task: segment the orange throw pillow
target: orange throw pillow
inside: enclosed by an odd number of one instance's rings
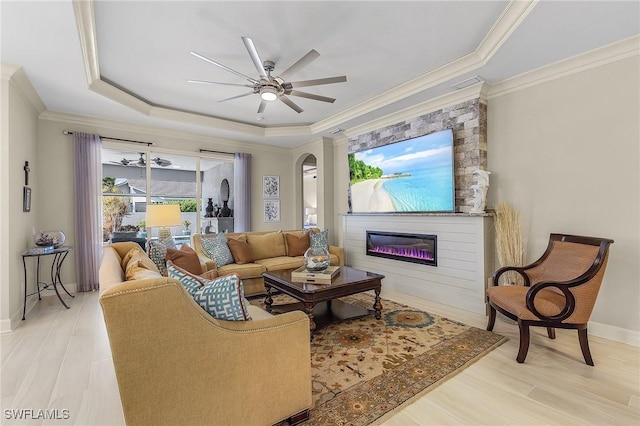
[[[302,256],[305,252],[310,246],[310,237],[309,233],[305,233],[299,236],[291,234],[285,234],[288,250],[287,255],[291,257]]]
[[[167,248],[166,255],[166,260],[171,262],[178,267],[196,275],[200,275],[202,272],[202,267],[198,255],[192,248],[185,244],[183,244],[180,249],[181,250],[175,249]]]
[[[227,242],[232,255],[235,261],[235,263],[240,264],[252,263],[254,260],[252,255],[251,250],[247,242],[241,240],[229,239]]]

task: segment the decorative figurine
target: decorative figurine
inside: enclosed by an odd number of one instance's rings
[[[474,193],[473,207],[471,208],[470,213],[485,213],[486,201],[487,193],[489,185],[489,175],[491,172],[484,170],[477,169],[472,173],[477,183],[471,186],[471,189],[473,189]]]

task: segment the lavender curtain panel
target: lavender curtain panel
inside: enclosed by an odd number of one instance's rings
[[[243,232],[251,230],[251,154],[243,153],[236,153],[234,167],[234,232]]]
[[[78,132],[74,132],[73,143],[74,169],[74,188],[75,240],[74,245],[76,260],[76,280],[79,291],[93,291],[99,289],[99,270],[102,254],[101,209],[102,204],[101,195],[101,138],[97,135]]]

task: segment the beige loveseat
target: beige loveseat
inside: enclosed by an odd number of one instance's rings
[[[310,342],[308,316],[300,311],[273,316],[256,306],[249,306],[252,321],[227,321],[215,319],[200,307],[177,280],[165,277],[150,278],[125,281],[123,259],[132,247],[139,247],[135,242],[121,242],[105,247],[100,271],[101,303],[108,334],[126,425],[271,425],[284,419],[303,420],[311,405]]]
[[[203,249],[201,241],[205,238],[215,238],[217,234],[192,234],[192,246],[200,258],[205,271],[217,269],[220,275],[235,273],[243,280],[245,295],[263,294],[265,291],[262,273],[270,271],[290,269],[294,269],[303,266],[303,255],[291,256],[290,249],[287,243],[287,235],[300,236],[303,232],[299,230],[291,230],[287,231],[258,231],[239,233],[229,233],[223,234],[229,239],[241,239],[247,242],[256,260],[243,264],[233,263],[222,266],[216,265],[215,261],[207,256]],[[331,265],[344,265],[344,248],[330,245],[329,250],[331,258]],[[316,227],[310,232],[319,232]]]

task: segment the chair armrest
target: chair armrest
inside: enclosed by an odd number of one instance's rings
[[[569,290],[571,281],[563,282],[554,282],[548,281],[534,284],[527,292],[526,297],[526,306],[533,314],[542,320],[547,321],[563,321],[572,315],[576,306],[576,301],[573,293]],[[558,313],[551,316],[545,316],[538,311],[535,305],[535,297],[540,291],[549,287],[554,287],[558,289],[563,293],[565,300],[565,304],[562,310]]]
[[[342,247],[334,246],[329,245],[329,250],[330,254],[333,254],[337,256],[339,260],[339,266],[343,266],[345,265],[345,261],[344,250]]]
[[[108,333],[126,424],[208,424],[213,418],[217,424],[274,424],[311,406],[311,388],[309,322],[307,315],[299,310],[262,320],[240,321],[223,321],[213,318],[196,304],[183,287],[175,280],[167,278],[130,281],[106,290],[100,298]]]
[[[203,273],[206,272],[213,270],[217,270],[217,265],[215,261],[202,254],[198,254]]]
[[[526,267],[521,267],[509,266],[507,267],[503,267],[499,269],[494,273],[492,278],[492,282],[494,286],[499,286],[498,282],[500,277],[505,273],[509,271],[513,271],[517,273],[523,277],[524,281],[524,286],[528,287],[531,285],[530,280],[528,276],[525,271]]]

